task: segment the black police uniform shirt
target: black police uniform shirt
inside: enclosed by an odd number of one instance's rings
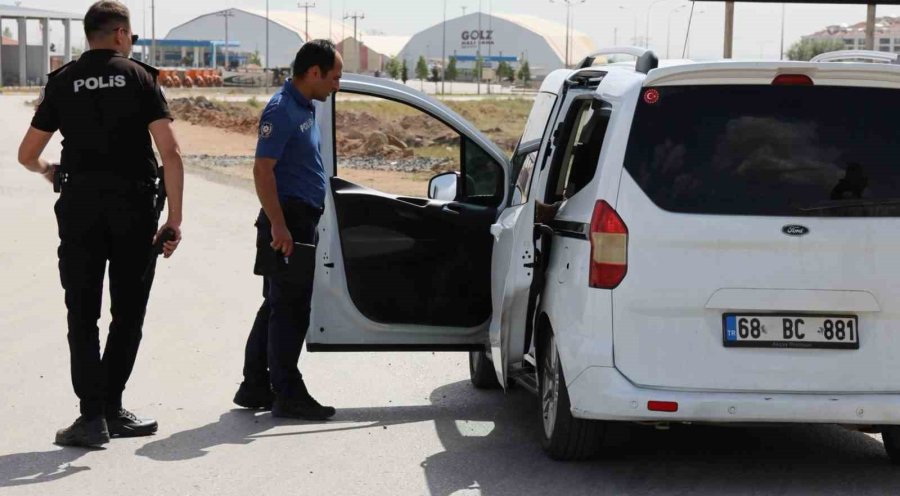
[[[50,75],[31,124],[36,129],[51,133],[59,130],[63,137],[61,163],[64,171],[73,176],[83,173],[107,173],[111,176],[139,180],[151,180],[157,176],[157,163],[153,150],[148,125],[159,119],[173,119],[164,96],[157,82],[158,71],[153,67],[125,57],[113,50],[91,50],[86,52],[75,62],[67,64]]]

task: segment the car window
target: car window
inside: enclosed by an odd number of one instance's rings
[[[533,145],[520,147],[520,150],[513,159],[512,164],[513,175],[514,181],[513,186],[511,206],[518,205],[526,202],[530,197],[531,183],[534,170],[538,155],[540,143],[536,141]]]
[[[465,193],[459,201],[483,204],[493,202],[496,206],[503,198],[503,169],[496,161],[477,146],[438,119],[412,106],[382,98],[340,92],[335,95],[335,142],[336,174],[345,180],[392,195],[427,198],[429,180],[437,174],[452,171],[459,173],[465,184],[460,189]]]
[[[610,109],[600,100],[593,98],[586,98],[575,101],[571,106],[563,126],[563,132],[558,139],[564,144],[557,149],[548,189],[548,201],[557,201],[574,196],[588,184],[595,175],[610,116]]]
[[[686,213],[776,216],[900,216],[900,170],[894,162],[900,154],[900,141],[891,120],[900,110],[900,92],[893,89],[810,86],[781,86],[739,85],[731,86],[686,86],[653,88],[653,97],[640,99],[626,153],[625,169],[654,203],[665,210]]]

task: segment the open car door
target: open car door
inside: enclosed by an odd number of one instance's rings
[[[490,230],[509,199],[509,163],[504,153],[463,118],[442,103],[407,86],[380,78],[346,75],[340,91],[318,108],[323,160],[329,180],[325,212],[320,223],[311,325],[306,341],[309,351],[400,350],[445,351],[484,350],[488,342],[488,329],[492,313],[491,290],[491,264],[494,239]],[[437,175],[416,195],[388,193],[384,181],[371,181],[365,185],[351,178],[357,171],[342,168],[341,148],[351,141],[336,137],[350,125],[341,121],[340,105],[361,101],[398,103],[411,112],[424,115],[447,127],[459,149],[458,169]],[[363,157],[368,161],[389,161],[374,155]]]

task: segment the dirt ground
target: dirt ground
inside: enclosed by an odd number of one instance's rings
[[[337,133],[340,154],[338,158],[339,176],[349,181],[398,195],[425,196],[428,181],[441,166],[437,162],[447,162],[446,166],[457,167],[459,148],[458,139],[442,124],[403,105],[390,102],[354,102],[343,102],[338,110]],[[170,105],[176,118],[175,128],[187,165],[250,183],[252,179],[252,168],[261,103],[255,100],[245,103],[223,103],[195,97],[173,99]],[[511,150],[524,126],[532,102],[524,100],[464,102],[448,102],[449,106],[471,121],[500,146]]]
[[[252,174],[253,156],[256,144],[255,136],[231,132],[216,128],[196,125],[181,120],[175,122],[175,130],[187,166],[197,168],[243,181],[250,187],[253,179]],[[408,172],[356,169],[342,166],[338,176],[354,183],[368,185],[378,185],[379,189],[397,194],[422,197],[426,195],[428,179],[433,175],[429,172]]]

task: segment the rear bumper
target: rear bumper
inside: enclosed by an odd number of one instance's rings
[[[900,394],[783,394],[675,391],[644,388],[633,385],[615,367],[590,367],[580,374],[568,386],[573,416],[580,418],[604,420],[639,421],[711,422],[808,423],[833,423],[853,425],[900,425]],[[678,410],[672,413],[647,410],[649,401],[678,402]]]

